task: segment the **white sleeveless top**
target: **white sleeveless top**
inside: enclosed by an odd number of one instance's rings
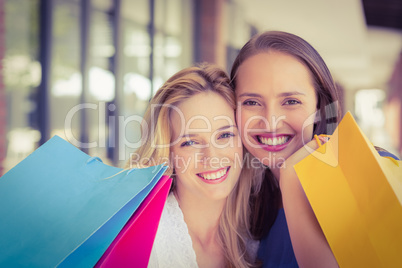
[[[173,193],[170,193],[167,199],[163,210],[150,257],[148,268],[169,268],[173,267],[178,268],[198,268],[195,251],[193,250],[191,237],[188,230],[186,223],[185,223],[183,214]],[[248,244],[250,252],[254,258],[257,254],[259,243],[258,241],[252,241]]]
[[[182,268],[198,268],[196,260],[196,256],[192,246],[192,242],[186,223],[185,223],[183,214],[173,193],[170,193],[167,199],[163,210],[154,242],[148,266],[150,268],[169,268],[173,267]]]

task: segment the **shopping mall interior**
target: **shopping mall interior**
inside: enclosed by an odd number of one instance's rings
[[[0,176],[14,166],[54,135],[58,135],[92,156],[98,156],[106,163],[122,167],[141,139],[140,120],[150,99],[164,82],[177,71],[200,62],[212,62],[229,71],[238,51],[253,35],[268,30],[282,30],[299,35],[315,47],[327,64],[343,95],[340,105],[343,112],[350,111],[363,131],[373,143],[399,156],[402,154],[402,6],[401,0],[343,0],[333,1],[311,0],[48,0],[0,0],[0,134]]]

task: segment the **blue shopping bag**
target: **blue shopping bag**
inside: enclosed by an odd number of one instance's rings
[[[137,208],[160,179],[167,167],[162,165],[139,169],[125,170],[103,164],[100,159],[91,157],[58,136],[55,136],[0,178],[0,267],[90,267],[94,266]]]

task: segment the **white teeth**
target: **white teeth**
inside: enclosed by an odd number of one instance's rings
[[[269,145],[275,146],[276,145],[281,145],[287,142],[289,138],[288,136],[283,136],[281,137],[267,138],[263,137],[259,137],[260,142],[264,144]]]
[[[273,145],[273,140],[272,139],[268,139],[268,145]]]
[[[214,180],[218,178],[220,178],[226,174],[227,170],[228,169],[223,169],[223,170],[216,172],[207,174],[203,174],[201,173],[197,175],[199,175],[205,179],[210,180]]]

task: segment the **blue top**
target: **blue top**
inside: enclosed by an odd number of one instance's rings
[[[257,256],[259,260],[263,261],[263,268],[297,268],[298,266],[293,250],[289,233],[285,216],[284,210],[282,207],[278,212],[276,219],[269,232],[267,236],[260,241],[260,245]]]
[[[383,157],[391,157],[395,159],[395,160],[399,160],[399,158],[393,154],[389,152],[383,151],[378,151],[379,155]]]
[[[289,233],[285,216],[284,208],[279,209],[277,217],[269,232],[267,236],[260,241],[260,245],[257,256],[259,260],[263,261],[263,268],[297,268],[298,266],[293,250]],[[388,152],[381,151],[377,152],[382,156],[387,156],[399,160],[399,158]]]

